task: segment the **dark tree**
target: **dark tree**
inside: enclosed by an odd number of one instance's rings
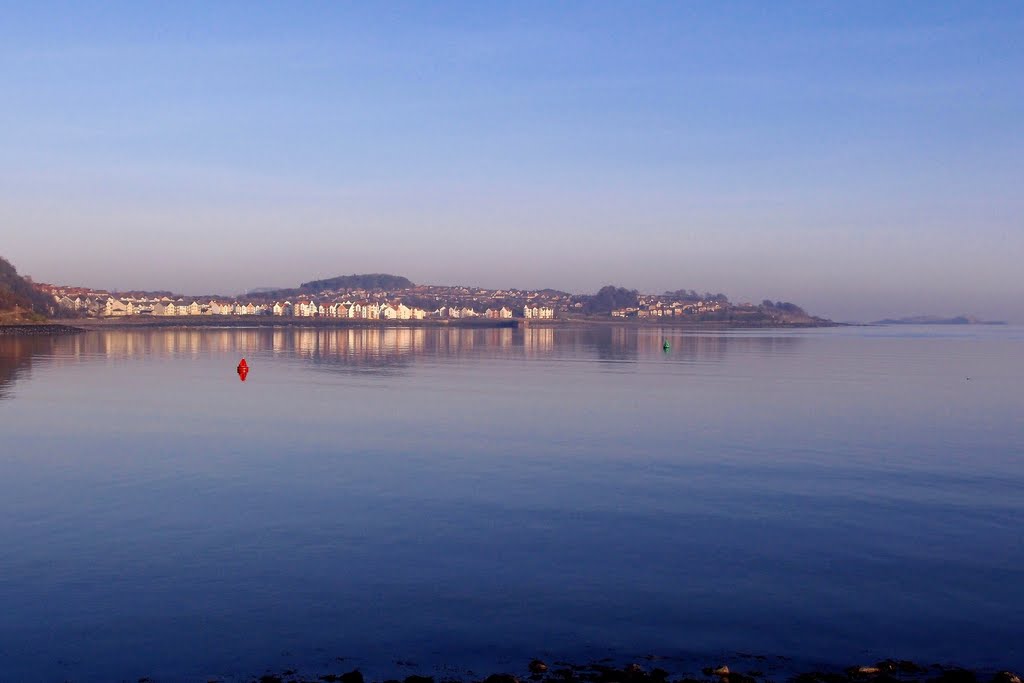
[[[327,279],[302,283],[299,288],[305,293],[317,293],[328,290],[363,289],[373,291],[392,291],[408,289],[414,286],[412,282],[404,277],[378,273],[355,275],[339,276]]]
[[[799,306],[790,302],[778,301],[772,302],[769,298],[762,301],[762,307],[768,312],[774,311],[784,313],[793,316],[807,316],[806,312]]]
[[[593,314],[609,314],[614,309],[636,307],[638,303],[638,290],[628,290],[624,288],[608,285],[600,289],[596,294],[583,298],[585,312]]]

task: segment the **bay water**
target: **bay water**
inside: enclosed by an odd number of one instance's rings
[[[504,329],[382,328],[124,329],[50,338],[0,338],[0,681],[247,679],[266,670],[360,667],[371,672],[500,670],[541,658],[688,656],[716,661],[744,652],[840,666],[891,657],[978,667],[1021,668],[1024,654],[1024,328],[1009,326],[911,326],[692,332],[669,328],[592,325]],[[252,369],[243,383],[234,370],[242,356]]]

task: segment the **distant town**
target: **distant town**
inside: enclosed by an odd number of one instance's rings
[[[353,321],[403,322],[408,321],[464,321],[469,324],[574,321],[705,323],[733,326],[832,325],[831,321],[810,315],[793,303],[764,299],[760,304],[731,302],[725,294],[682,289],[658,294],[642,294],[635,290],[609,285],[592,294],[573,294],[556,290],[492,289],[464,286],[415,284],[404,277],[386,274],[346,275],[303,283],[294,288],[253,290],[238,296],[207,295],[188,296],[168,291],[111,291],[81,286],[40,283],[18,274],[14,266],[0,256],[0,325],[93,319],[116,322],[196,325],[233,324],[228,321],[264,324],[296,324]]]
[[[731,303],[724,294],[700,293],[690,290],[650,294],[609,286],[590,296],[550,290],[490,289],[458,286],[416,285],[402,277],[387,275],[352,275],[305,283],[294,289],[259,290],[235,297],[211,296],[185,296],[169,292],[112,292],[82,287],[38,283],[34,286],[53,300],[56,317],[125,318],[189,318],[205,316],[256,316],[284,318],[397,321],[450,320],[537,320],[604,318],[613,320],[646,319],[698,322],[729,322],[810,324],[828,322],[809,316],[795,304],[765,300],[761,304]]]

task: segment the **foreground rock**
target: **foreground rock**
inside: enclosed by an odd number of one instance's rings
[[[649,671],[636,662],[616,667],[603,662],[581,665],[556,661],[554,670],[541,660],[535,659],[525,664],[523,672],[528,672],[530,680],[546,683],[1021,683],[1020,677],[1011,671],[981,672],[941,665],[921,666],[905,660],[886,660],[871,664],[853,666],[843,669],[795,673],[778,671],[745,670],[739,665],[718,664],[701,668],[699,673],[692,671],[670,672],[659,667]],[[397,679],[385,679],[368,682],[359,670],[346,672],[304,676],[295,671],[287,671],[280,674],[267,674],[251,680],[260,683],[400,683]],[[440,683],[520,683],[522,679],[515,674],[506,672],[462,678],[445,676]],[[402,683],[436,683],[432,676],[409,675]]]

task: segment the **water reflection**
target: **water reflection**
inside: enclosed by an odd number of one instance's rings
[[[10,397],[10,386],[30,368],[34,357],[45,356],[57,363],[84,360],[116,361],[144,357],[195,357],[217,354],[252,356],[261,354],[309,362],[315,368],[341,372],[400,374],[409,370],[417,360],[457,356],[461,359],[539,359],[558,355],[617,363],[659,358],[678,363],[722,362],[730,351],[768,355],[790,353],[803,341],[800,336],[783,333],[687,333],[675,328],[638,328],[623,326],[588,327],[471,328],[394,327],[325,329],[315,328],[109,330],[64,337],[44,338],[0,338],[0,398]],[[666,340],[671,348],[662,349]]]
[[[805,339],[792,334],[766,332],[762,333],[710,332],[698,333],[681,331],[677,328],[632,328],[624,326],[616,326],[581,330],[580,341],[592,345],[599,360],[613,362],[633,362],[643,358],[659,357],[678,362],[722,362],[730,350],[740,352],[767,355],[793,352]]]
[[[52,355],[55,339],[50,337],[36,337],[0,337],[0,400],[10,397],[13,384],[19,379],[29,375],[34,357]]]
[[[982,330],[960,337],[849,330],[684,332],[677,328],[569,325],[522,329],[408,328],[144,330],[93,332],[73,338],[0,340],[0,390],[11,399],[0,405],[0,652],[0,680],[207,680],[250,680],[254,672],[292,668],[354,652],[369,664],[428,657],[455,665],[484,652],[526,661],[540,650],[572,656],[583,643],[630,652],[719,652],[729,647],[851,661],[871,654],[1010,663],[1020,658],[1021,617],[1005,606],[1024,603],[1019,575],[1024,428],[1018,407],[1022,375],[1019,331]],[[234,372],[243,356],[253,368],[244,386]]]

